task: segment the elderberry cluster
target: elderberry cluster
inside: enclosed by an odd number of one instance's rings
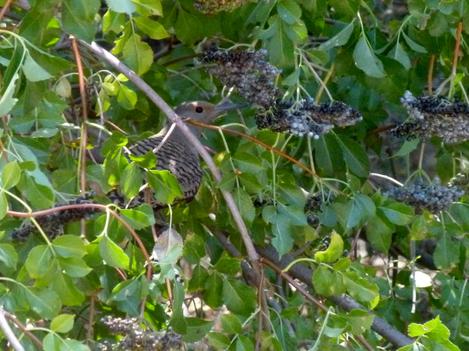
[[[278,91],[275,85],[275,81],[277,76],[281,71],[267,61],[267,52],[265,49],[255,50],[244,50],[240,49],[224,50],[212,45],[204,49],[200,57],[201,63],[215,64],[208,67],[208,72],[218,78],[223,85],[236,88],[239,94],[249,102],[266,108],[270,107],[275,101],[278,95]]]
[[[441,96],[428,96],[414,97],[411,92],[407,91],[401,99],[401,102],[406,109],[410,118],[390,131],[398,137],[417,138],[427,139],[433,136],[442,138],[443,142],[450,144],[458,143],[469,140],[469,104],[459,101],[453,102]]]
[[[52,213],[52,214],[41,217],[37,217],[36,220],[39,225],[46,234],[52,239],[62,234],[63,234],[64,225],[75,220],[86,219],[88,218],[98,211],[98,210],[90,208],[77,208],[75,209],[69,209]],[[26,240],[29,235],[37,230],[37,228],[32,222],[23,222],[23,224],[17,229],[12,232],[11,236],[13,240]],[[93,193],[89,193],[76,198],[68,202],[55,205],[54,208],[66,205],[71,205],[88,204],[93,203],[92,199]]]
[[[121,318],[109,316],[105,316],[101,321],[112,334],[123,336],[118,342],[113,342],[106,340],[98,344],[98,349],[102,351],[127,350],[158,351],[169,351],[184,350],[185,347],[180,335],[177,334],[171,331],[163,331],[159,332],[143,329],[136,318]]]
[[[248,2],[248,0],[196,0],[194,3],[194,7],[201,12],[208,15],[215,14],[222,11],[232,11]]]
[[[448,209],[451,204],[459,199],[465,193],[458,186],[446,186],[440,185],[438,180],[432,183],[426,183],[419,181],[402,187],[395,187],[385,192],[384,194],[399,201],[415,207],[417,213],[421,213],[425,209],[432,213],[436,213]]]
[[[268,128],[274,131],[283,132],[287,132],[299,136],[308,136],[317,139],[335,127],[344,127],[353,125],[362,120],[362,115],[356,110],[350,106],[340,101],[334,101],[329,103],[317,104],[310,100],[301,100],[295,103],[282,101],[278,102],[270,109],[259,112],[256,116],[256,123],[259,128]]]
[[[323,204],[323,199],[320,193],[316,193],[308,196],[305,203],[304,210],[308,224],[312,226],[316,226],[318,225],[320,220],[319,219],[318,213],[320,212],[322,204]]]

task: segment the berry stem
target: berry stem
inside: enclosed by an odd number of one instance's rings
[[[463,23],[464,22],[460,21],[457,26],[456,33],[456,38],[454,50],[453,61],[452,65],[451,78],[450,89],[448,95],[449,98],[453,97],[455,85],[455,80],[457,72],[457,67],[460,54],[460,48],[462,33],[463,27]]]
[[[433,77],[434,65],[436,57],[435,53],[430,56],[429,65],[427,79],[428,92],[430,96],[431,95],[433,94]]]

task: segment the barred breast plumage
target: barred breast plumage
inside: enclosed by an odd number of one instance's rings
[[[129,148],[130,153],[137,155],[142,155],[151,150],[156,150],[157,164],[157,169],[162,170],[169,170],[177,178],[185,200],[190,199],[195,196],[200,185],[203,173],[200,164],[198,155],[188,144],[184,139],[178,140],[180,136],[178,132],[174,136],[170,136],[165,142],[163,136],[155,136],[138,142]]]

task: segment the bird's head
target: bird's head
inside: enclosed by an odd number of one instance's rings
[[[178,106],[175,111],[181,118],[186,119],[190,119],[201,122],[206,123],[211,123],[218,117],[230,110],[236,109],[242,107],[241,105],[233,103],[228,100],[223,100],[217,104],[208,103],[210,102],[200,101],[186,102]]]

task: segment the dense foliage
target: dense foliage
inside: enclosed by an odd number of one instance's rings
[[[0,0],[5,11],[0,12],[0,171],[0,322],[3,350],[17,338],[26,350],[151,349],[304,350],[374,350],[378,349],[423,350],[465,350],[469,348],[468,272],[469,252],[469,99],[465,88],[469,82],[469,5],[466,0],[264,0],[260,1],[196,0],[40,0],[18,1]],[[207,170],[197,196],[190,203],[174,201],[182,194],[172,174],[156,170],[154,156],[125,157],[125,147],[160,130],[167,118],[126,76],[111,68],[85,44],[94,41],[108,50],[140,76],[172,107],[191,100],[219,101],[226,96],[246,106],[215,121],[220,128],[205,128],[203,139],[223,177],[218,183]],[[260,263],[247,256],[248,250],[220,190],[231,192],[261,258]],[[118,208],[107,195],[113,188],[130,204],[146,181],[159,203],[169,204],[155,213],[148,204]],[[375,316],[387,321],[396,339],[376,327]],[[77,213],[54,207],[74,203]],[[29,217],[43,209],[50,220]],[[19,229],[28,234],[25,241],[14,235]],[[4,334],[8,324],[15,335]]]

